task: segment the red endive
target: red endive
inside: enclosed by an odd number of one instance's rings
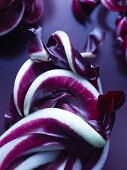
[[[87,17],[94,9],[98,4],[99,2],[99,0],[72,0],[72,9],[75,16],[80,22],[84,22]]]
[[[127,8],[127,1],[125,0],[101,0],[101,1],[105,7],[109,9],[110,10],[117,12],[126,12]]]
[[[65,32],[59,31],[53,33],[46,46],[40,39],[40,28],[36,30],[32,29],[33,33],[33,38],[30,45],[29,54],[31,58],[25,62],[19,71],[15,79],[14,88],[10,104],[10,112],[5,115],[5,119],[8,126],[12,126],[0,137],[0,170],[6,169],[25,170],[31,169],[68,170],[87,170],[102,169],[107,156],[109,145],[109,139],[115,119],[115,111],[123,104],[125,97],[122,91],[108,91],[107,94],[102,94],[101,84],[100,84],[98,68],[92,66],[71,44],[69,38]],[[92,53],[93,49],[88,52]]]
[[[23,20],[27,23],[33,23],[37,21],[42,15],[43,11],[43,7],[42,0],[5,0],[3,1],[4,0],[0,1],[0,36],[4,35],[10,32],[11,31]]]

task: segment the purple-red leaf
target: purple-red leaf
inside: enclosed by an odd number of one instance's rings
[[[30,59],[25,62],[17,74],[14,85],[13,95],[11,99],[9,113],[5,115],[5,118],[8,126],[12,126],[0,137],[0,169],[34,169],[39,168],[72,170],[91,169],[101,170],[106,159],[109,147],[109,142],[108,142],[115,118],[115,112],[123,103],[125,99],[124,93],[121,91],[110,91],[106,94],[102,94],[101,85],[97,68],[95,68],[72,46],[68,36],[62,31],[58,31],[52,34],[46,46],[41,40],[41,28],[36,29],[31,29],[33,36],[29,51]],[[103,34],[98,33],[95,29],[90,35],[86,50],[87,52],[96,53],[96,49],[103,38]]]
[[[98,111],[100,114],[100,120],[104,127],[105,131],[105,133],[107,136],[108,137],[112,129],[115,119],[115,111],[120,108],[123,104],[125,100],[125,96],[123,92],[121,91],[108,91],[107,94],[103,95],[101,95],[98,97],[98,101],[97,105]]]
[[[127,17],[125,16],[121,17],[119,16],[116,22],[116,31],[117,39],[120,43],[124,50],[125,49],[127,48],[126,37],[127,39]]]
[[[0,3],[0,36],[2,36],[8,33],[17,27],[17,26],[22,20],[23,19],[28,23],[33,23],[40,19],[43,13],[43,7],[42,0],[8,0],[1,0]]]
[[[43,7],[42,0],[26,0],[25,3],[26,6],[24,15],[23,20],[24,18],[25,22],[29,23],[33,23],[40,19],[41,15],[42,17],[43,11]]]
[[[59,31],[56,32],[50,37],[46,47],[44,44],[41,40],[40,28],[38,28],[38,29],[34,31],[32,29],[32,31],[34,34],[34,36],[29,49],[29,53],[30,57],[36,61],[46,61],[51,63],[63,69],[71,70],[81,76],[85,77],[90,80],[93,79],[97,79],[98,77],[99,71],[98,67],[94,67],[72,46],[70,41],[69,38],[65,32]]]
[[[72,0],[72,9],[75,16],[80,22],[84,22],[86,18],[93,10],[97,5],[99,1],[100,0]]]
[[[96,57],[98,48],[103,41],[104,41],[105,37],[105,35],[106,35],[104,31],[99,28],[94,28],[89,34],[88,38],[84,47],[84,53],[82,54],[86,55],[83,57],[87,57],[87,53],[88,55],[89,53],[88,58],[91,52],[91,55],[95,55]]]
[[[79,170],[86,166],[85,162],[89,160],[94,150],[94,154],[100,150],[103,150],[103,147],[106,141],[92,128],[88,125],[79,117],[70,112],[59,109],[53,108],[54,109],[47,108],[34,113],[21,120],[12,127],[7,131],[0,137],[0,168],[3,169],[9,168],[17,166],[21,166],[22,162],[23,164],[27,158],[21,159],[28,154],[28,158],[31,159],[31,154],[34,156],[38,153],[41,153],[47,157],[40,160],[51,160],[48,162],[40,162],[37,158],[36,161],[38,164],[42,163],[42,165],[46,163],[51,163],[47,166],[52,167],[64,167],[69,168],[69,166],[73,170],[73,166],[79,168]],[[29,164],[25,164],[26,167],[32,166],[36,165],[31,160]],[[52,160],[51,154],[56,155]],[[44,153],[50,153],[46,156]],[[97,160],[94,165],[99,161]],[[18,165],[16,161],[19,161]]]
[[[0,12],[0,36],[4,35],[11,31],[12,30],[19,24],[22,19],[24,12],[25,6],[24,1],[14,1],[12,4],[5,9],[1,11]]]
[[[112,11],[119,12],[126,12],[127,8],[127,1],[125,0],[101,0],[101,1],[105,7]]]

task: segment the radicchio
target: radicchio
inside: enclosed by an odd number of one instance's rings
[[[109,10],[117,12],[126,12],[127,8],[127,1],[125,0],[101,0],[101,1],[105,7],[107,7]]]
[[[92,12],[94,8],[98,5],[99,1],[100,0],[72,0],[72,9],[75,16],[80,22],[84,22],[84,21],[88,15]]]
[[[127,9],[127,1],[125,0],[101,0],[105,7],[112,11],[116,12],[120,13],[119,14],[116,20],[116,33],[117,39],[119,42],[122,48],[125,52],[126,59],[127,57],[127,13],[126,15]]]
[[[21,21],[22,20],[23,20],[27,23],[33,23],[37,21],[42,16],[43,10],[42,0],[5,0],[3,1],[4,0],[0,1],[0,36],[4,35],[8,33],[14,29]]]
[[[119,16],[119,17],[116,22],[116,31],[117,39],[119,42],[121,46],[125,53],[126,58],[127,60],[127,17],[125,16]]]
[[[72,0],[72,9],[74,14],[79,21],[84,22],[86,18],[86,16],[88,16],[100,2],[108,9],[114,12],[118,12],[119,14],[117,19],[116,20],[116,32],[117,40],[119,41],[122,48],[125,52],[126,59],[127,57],[127,24],[127,13],[126,15],[127,9],[127,0],[94,0]]]
[[[110,91],[106,94],[101,94],[101,89],[98,69],[93,67],[71,44],[69,38],[66,33],[59,31],[53,33],[46,46],[40,39],[40,28],[36,30],[31,29],[34,34],[30,45],[29,54],[31,58],[25,62],[19,71],[16,77],[10,105],[10,112],[4,116],[8,126],[12,126],[0,137],[0,169],[14,169],[19,170],[36,169],[51,169],[82,170],[86,169],[89,170],[93,169],[101,170],[106,159],[109,146],[109,139],[115,118],[115,111],[123,104],[125,97],[122,91]]]

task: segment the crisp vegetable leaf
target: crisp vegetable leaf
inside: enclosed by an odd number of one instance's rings
[[[31,29],[33,35],[29,50],[29,55],[31,58],[26,61],[20,69],[16,77],[12,96],[10,102],[10,108],[9,112],[5,114],[5,121],[8,129],[0,138],[0,169],[14,169],[19,170],[38,169],[66,169],[71,170],[94,169],[101,170],[107,157],[109,146],[109,139],[115,119],[115,112],[123,103],[125,99],[124,93],[121,91],[110,91],[106,94],[102,93],[98,69],[90,64],[72,45],[68,36],[64,31],[58,31],[52,34],[46,46],[41,39],[41,30],[40,26],[37,30]],[[89,51],[97,55],[96,50],[98,46],[103,38],[103,33],[100,34],[100,31],[95,29],[94,31],[90,33],[85,50],[87,52]]]
[[[105,7],[109,9],[110,10],[117,12],[126,12],[127,8],[127,1],[125,0],[101,0],[101,1]]]
[[[99,0],[72,0],[72,8],[74,15],[78,20],[78,21],[83,22],[84,22],[88,15],[90,15],[90,14],[98,4],[99,2]]]
[[[43,7],[42,0],[31,0],[33,1],[25,0],[5,0],[3,1],[4,0],[0,1],[0,36],[2,36],[8,33],[17,27],[18,24],[24,19],[25,22],[29,23],[33,23],[37,21],[42,16],[43,12]]]

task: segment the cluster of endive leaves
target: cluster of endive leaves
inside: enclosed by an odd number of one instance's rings
[[[124,103],[125,97],[124,93],[121,91],[109,91],[105,94],[103,94],[99,75],[99,67],[94,67],[91,63],[87,61],[86,57],[93,57],[97,55],[97,51],[105,36],[105,33],[100,29],[95,28],[95,29],[91,31],[86,42],[83,52],[81,53],[73,47],[67,34],[62,31],[57,31],[52,34],[46,45],[41,39],[42,28],[38,27],[37,29],[30,29],[32,36],[29,52],[30,59],[25,62],[20,69],[17,75],[14,83],[14,87],[10,101],[10,105],[9,112],[5,114],[5,123],[7,130],[0,138],[0,170],[14,169],[17,170],[41,169],[56,170],[96,170],[94,169],[101,170],[104,164],[108,152],[110,135],[115,121],[115,112]],[[42,14],[42,0],[6,0],[0,2],[0,35],[4,35],[12,30],[23,20],[28,23],[32,23],[38,20]],[[83,20],[85,16],[89,14],[100,2],[99,0],[73,0],[72,3],[74,12],[79,19]],[[126,46],[124,33],[126,33],[126,18],[121,16],[117,21],[117,35],[123,47]],[[125,13],[126,6],[125,2],[110,1],[102,0],[102,3],[108,8],[114,11]]]
[[[27,60],[20,69],[15,80],[14,87],[10,104],[10,108],[9,112],[5,114],[5,120],[6,124],[9,129],[0,137],[0,170],[10,169],[21,170],[35,169],[64,170],[90,170],[94,169],[101,170],[107,156],[110,136],[115,119],[115,111],[123,104],[125,97],[122,91],[109,91],[103,95],[99,78],[99,69],[88,62],[85,57],[92,55],[97,55],[97,49],[104,37],[104,32],[99,29],[95,29],[90,33],[84,49],[83,53],[79,53],[72,45],[68,36],[64,31],[57,31],[50,36],[47,44],[44,44],[41,39],[41,27],[37,29],[31,29],[33,36],[29,49],[29,53],[30,59]]]
[[[87,61],[86,57],[93,57],[97,55],[97,51],[105,36],[105,33],[101,30],[97,28],[91,31],[86,42],[83,52],[81,53],[73,47],[67,34],[62,31],[57,31],[52,34],[46,45],[41,39],[42,28],[38,27],[37,29],[30,29],[32,36],[29,52],[30,59],[25,62],[20,69],[17,75],[14,83],[14,87],[10,101],[10,105],[9,112],[5,114],[5,123],[7,130],[0,138],[0,170],[14,169],[17,170],[41,169],[56,170],[101,170],[107,156],[109,145],[109,140],[115,119],[115,112],[124,103],[125,97],[124,93],[121,91],[109,91],[105,94],[103,94],[99,75],[99,67],[94,67],[91,63]],[[6,0],[4,1],[0,1],[0,35],[4,35],[12,30],[23,20],[28,23],[32,23],[38,20],[42,14],[42,0]],[[73,0],[72,3],[74,12],[79,19],[83,20],[85,16],[89,14],[100,2],[99,0]],[[121,16],[117,21],[117,36],[124,48],[126,45],[125,41],[126,25],[126,18]],[[123,15],[126,10],[126,2],[121,3],[114,0],[110,1],[102,0],[102,3],[108,8],[114,11],[122,12]]]
[[[22,20],[27,23],[33,23],[37,21],[42,15],[43,11],[42,0],[1,0],[0,3],[0,36],[4,35],[13,30]]]
[[[94,9],[98,4],[102,3],[107,9],[111,11],[119,13],[118,14],[118,16],[115,23],[116,23],[116,35],[117,39],[119,42],[122,48],[125,52],[125,56],[127,57],[127,1],[125,0],[72,0],[72,8],[75,15],[82,23],[86,18]]]

